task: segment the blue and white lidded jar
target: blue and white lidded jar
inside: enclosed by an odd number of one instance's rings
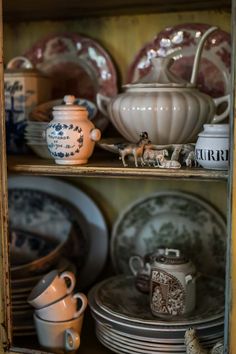
[[[199,133],[195,148],[195,153],[196,159],[200,166],[207,169],[226,170],[228,169],[229,159],[229,124],[204,124],[204,130],[200,133]]]
[[[75,96],[68,95],[64,97],[65,105],[59,105],[52,108],[53,120],[48,125],[46,131],[46,139],[49,151],[57,164],[73,165],[78,164],[85,164],[88,162],[88,158],[92,155],[96,141],[99,141],[101,137],[101,133],[88,118],[88,112],[86,108],[74,104]]]
[[[27,152],[27,148],[24,136],[26,124],[30,113],[34,107],[43,102],[47,102],[51,97],[51,79],[35,68],[28,58],[24,57],[19,57],[17,56],[10,60],[4,73],[4,88],[5,104],[6,126],[6,133],[7,149],[8,153],[18,154]]]

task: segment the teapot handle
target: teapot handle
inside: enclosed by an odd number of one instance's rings
[[[218,123],[225,119],[229,114],[230,112],[230,96],[229,94],[222,97],[217,98],[213,98],[214,102],[216,107],[218,107],[218,105],[224,102],[227,102],[227,106],[224,112],[218,115],[216,113],[215,116],[213,118],[212,123]]]
[[[137,276],[139,270],[144,267],[144,262],[141,256],[137,255],[133,256],[132,255],[129,259],[129,266],[131,271],[134,276]]]

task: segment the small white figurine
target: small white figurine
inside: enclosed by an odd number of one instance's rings
[[[223,354],[223,342],[218,342],[214,345],[212,349],[208,350],[204,348],[203,347],[199,341],[199,340],[196,334],[196,330],[192,328],[186,329],[185,336],[186,354]]]
[[[187,167],[197,166],[197,162],[196,160],[195,153],[194,151],[190,151],[185,160],[185,163]]]
[[[153,145],[146,145],[144,148],[143,157],[144,165],[146,164],[149,166],[157,167],[160,165],[160,161],[162,161],[165,157],[166,156],[170,155],[169,154],[167,149],[157,150],[153,149],[152,146]]]
[[[178,169],[182,167],[181,166],[180,162],[179,162],[175,160],[170,160],[162,159],[162,161],[160,161],[159,167],[162,168],[174,169]]]

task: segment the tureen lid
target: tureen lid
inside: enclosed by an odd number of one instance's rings
[[[72,111],[83,112],[87,112],[87,110],[85,107],[74,104],[76,99],[75,96],[71,95],[65,95],[63,99],[64,103],[65,104],[58,105],[53,107],[53,111]]]
[[[183,264],[189,262],[189,260],[183,256],[183,254],[177,249],[172,249],[166,248],[164,254],[157,256],[155,260],[156,260],[156,262],[164,264],[176,265]]]
[[[148,88],[157,87],[155,88],[164,87],[192,87],[194,86],[190,83],[177,76],[172,72],[171,73],[170,68],[174,61],[173,57],[167,56],[169,57],[157,57],[151,59],[151,69],[148,74],[143,77],[137,81],[130,84],[127,84],[122,87],[127,88]]]

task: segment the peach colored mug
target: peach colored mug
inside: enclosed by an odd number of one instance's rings
[[[80,344],[80,335],[83,323],[84,314],[82,314],[78,317],[69,321],[56,322],[48,321],[41,319],[34,313],[34,321],[36,329],[38,340],[40,345],[45,348],[50,350],[50,352],[59,353],[64,353],[67,351],[73,351],[79,348]]]
[[[36,285],[32,290],[27,300],[29,304],[33,306],[37,309],[47,306],[61,299],[72,292],[75,286],[76,281],[75,280],[75,275],[71,272],[66,271],[60,274],[59,274],[57,270],[53,270],[45,275]],[[69,280],[69,284],[67,283]]]
[[[78,317],[83,313],[87,306],[87,297],[82,293],[78,293],[74,294],[70,294],[58,301],[48,306],[35,310],[35,314],[40,318],[44,320],[57,322],[58,321],[66,321]],[[79,305],[79,310],[78,308]]]

